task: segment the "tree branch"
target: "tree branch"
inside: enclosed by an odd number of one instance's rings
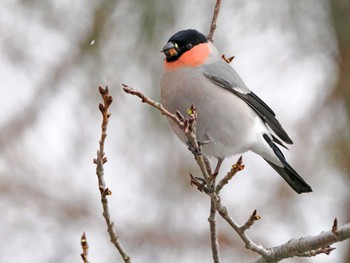
[[[350,224],[346,224],[346,225],[339,227],[336,234],[331,230],[312,236],[302,237],[298,239],[292,239],[285,243],[279,246],[274,247],[267,249],[270,251],[270,255],[266,257],[260,256],[254,263],[260,263],[277,262],[283,259],[297,256],[300,257],[308,257],[317,255],[323,253],[328,255],[334,248],[331,248],[330,245],[350,238]]]
[[[210,206],[210,215],[208,219],[209,220],[211,241],[212,255],[214,263],[219,263],[220,261],[219,246],[217,233],[216,222],[216,210],[215,203],[211,199]],[[209,33],[207,37],[209,41],[213,42],[213,38],[214,32],[217,26],[216,24],[220,9],[221,4],[221,0],[217,0],[215,6],[213,14],[212,22],[211,23]],[[217,174],[213,175],[211,166],[207,158],[204,155],[204,162],[206,166],[206,169],[209,173],[211,177],[210,178],[212,181],[209,182],[209,185],[211,185],[215,186],[215,181]]]
[[[82,236],[81,237],[81,243],[82,251],[81,256],[84,263],[89,263],[88,258],[89,244],[88,244],[85,232],[84,232]]]
[[[208,219],[210,226],[211,247],[212,251],[212,255],[214,263],[220,263],[219,245],[218,240],[216,224],[217,223],[216,218],[216,212],[215,205],[213,201],[211,201],[210,210],[210,215]]]
[[[215,6],[212,21],[210,27],[209,34],[207,35],[208,41],[209,39],[212,43],[213,42],[213,38],[214,32],[217,26],[216,24],[219,13],[220,12],[221,0],[217,0]]]
[[[116,248],[123,259],[127,263],[131,263],[131,259],[126,253],[119,240],[119,238],[114,227],[114,222],[111,220],[110,215],[107,196],[113,194],[106,186],[104,178],[104,169],[103,165],[107,162],[107,159],[104,152],[104,148],[105,140],[107,136],[107,129],[109,118],[111,115],[108,111],[109,107],[113,101],[112,97],[109,93],[108,87],[104,88],[100,85],[99,90],[102,97],[104,104],[99,103],[99,108],[102,114],[101,136],[99,143],[99,149],[97,152],[97,158],[92,161],[96,164],[96,173],[98,180],[98,186],[100,191],[102,207],[103,207],[103,216],[106,222],[107,226],[107,230],[110,237],[110,240]]]
[[[217,185],[216,188],[216,192],[219,194],[221,190],[233,177],[236,173],[244,169],[246,167],[243,165],[242,156],[240,156],[236,164],[232,165],[231,169],[220,181]]]

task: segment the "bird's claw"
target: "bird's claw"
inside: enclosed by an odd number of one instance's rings
[[[213,193],[215,190],[213,186],[208,186],[206,182],[203,178],[199,177],[196,177],[191,174],[190,173],[191,179],[191,185],[193,185],[197,186],[197,189],[202,192],[203,190],[206,193]]]
[[[202,152],[201,147],[199,141],[198,143],[198,147],[193,146],[191,142],[189,141],[187,142],[188,148],[188,150],[192,152],[191,153],[197,156],[200,155],[202,155]]]

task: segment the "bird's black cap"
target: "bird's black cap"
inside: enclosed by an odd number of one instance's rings
[[[208,40],[206,36],[196,30],[192,29],[188,29],[186,30],[182,30],[176,33],[169,39],[167,44],[163,47],[162,52],[164,52],[166,56],[166,60],[169,62],[174,61],[176,61],[182,54],[191,49],[195,46],[199,44],[208,42]]]

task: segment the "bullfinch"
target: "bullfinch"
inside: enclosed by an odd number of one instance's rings
[[[277,144],[286,148],[283,143],[292,144],[292,141],[277,119],[272,109],[247,87],[239,75],[228,63],[223,60],[215,46],[210,42],[204,34],[192,29],[178,31],[168,41],[161,51],[165,54],[163,71],[160,83],[161,93],[161,102],[166,109],[173,113],[177,110],[184,115],[192,103],[197,107],[197,140],[201,143],[202,151],[205,155],[217,158],[218,162],[215,172],[219,171],[220,166],[225,157],[241,154],[249,150],[261,156],[297,193],[312,192],[311,188],[293,168],[289,165]],[[187,139],[182,130],[172,120],[168,119],[172,130],[182,142],[186,143]]]

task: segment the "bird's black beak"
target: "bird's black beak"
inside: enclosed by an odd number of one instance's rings
[[[177,46],[177,45],[171,42],[168,42],[163,48],[161,52],[163,52],[167,58],[170,58],[175,56],[178,55]]]

